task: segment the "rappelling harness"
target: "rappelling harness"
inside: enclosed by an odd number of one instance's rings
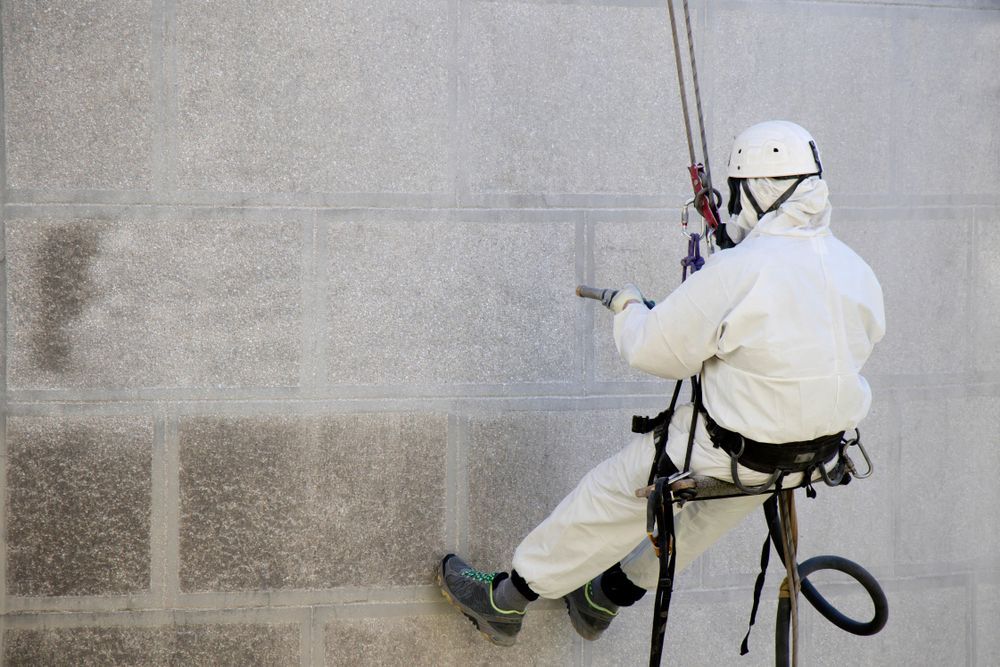
[[[717,423],[704,407],[702,382],[699,376],[690,377],[692,414],[683,468],[679,468],[665,452],[669,428],[684,381],[677,380],[668,408],[654,417],[633,416],[632,431],[653,434],[655,453],[646,487],[635,492],[647,498],[647,532],[659,560],[659,575],[655,598],[649,665],[660,665],[674,579],[676,558],[673,506],[688,502],[769,493],[764,509],[769,531],[761,552],[760,572],[755,583],[749,626],[755,622],[772,542],[788,573],[780,589],[776,635],[776,664],[780,666],[798,663],[798,627],[797,598],[799,590],[821,614],[845,631],[861,635],[876,634],[887,621],[887,601],[879,584],[864,568],[842,557],[818,556],[800,564],[796,562],[797,536],[794,489],[804,487],[809,498],[816,496],[813,480],[816,476],[829,486],[838,486],[870,476],[873,467],[856,431],[852,438],[841,432],[803,442],[767,443],[754,441]],[[681,227],[688,240],[688,253],[682,260],[682,281],[704,265],[699,244],[704,241],[710,255],[714,245],[722,249],[734,246],[718,216],[722,196],[712,186],[688,2],[682,1],[703,163],[696,160],[673,0],[667,1],[690,164],[688,168],[694,195],[682,208]],[[836,569],[854,578],[866,589],[875,606],[874,618],[867,622],[854,621],[837,610],[819,594],[806,577],[819,569]],[[709,478],[691,477],[691,461],[698,419],[702,419],[713,444],[730,455],[732,484]],[[796,177],[790,187],[765,211],[759,206],[743,179],[742,185],[759,218],[778,208],[808,175]],[[747,487],[739,477],[739,465],[769,476],[764,483]],[[615,291],[580,286],[576,294],[610,303]],[[688,232],[688,210],[692,205],[704,220],[701,233]],[[847,451],[856,445],[866,462],[866,470],[858,470]],[[741,646],[741,654],[748,653],[749,627]],[[790,487],[785,484],[792,475],[802,480]]]

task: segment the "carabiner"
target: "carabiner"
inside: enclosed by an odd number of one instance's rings
[[[687,231],[689,220],[689,207],[695,203],[693,198],[687,201],[683,206],[681,212],[681,232],[685,237],[690,238],[691,233]]]
[[[865,461],[868,470],[863,474],[858,473],[857,469],[851,459],[845,454],[848,466],[853,476],[858,479],[865,479],[871,476],[873,472],[873,465],[872,461],[864,447],[861,443],[859,436],[851,443],[858,447]]]

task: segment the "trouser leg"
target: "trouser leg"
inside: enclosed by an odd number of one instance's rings
[[[680,573],[714,543],[766,500],[767,494],[690,502],[674,512],[676,559],[675,572]],[[650,541],[646,538],[622,560],[622,569],[630,580],[638,586],[650,590],[656,588],[659,570],[659,563]]]
[[[634,434],[625,448],[591,470],[545,520],[528,535],[515,551],[513,567],[541,597],[558,598],[574,590],[616,563],[633,548],[645,533],[646,499],[634,497],[635,490],[646,484],[654,452],[651,434]]]
[[[515,551],[513,567],[541,597],[557,598],[572,591],[624,558],[622,567],[633,583],[644,588],[655,588],[658,570],[652,548],[645,552],[646,500],[635,496],[633,491],[646,485],[654,453],[653,438],[651,434],[634,434],[625,448],[590,471],[577,486],[537,528],[530,533]],[[678,559],[676,566],[678,573],[765,500],[767,496],[749,496],[729,499],[691,502],[674,512]],[[693,475],[708,475],[729,481],[729,458],[712,445],[703,423],[698,420],[691,464]],[[670,425],[666,451],[678,467],[683,466],[693,409],[691,405],[678,406]],[[766,476],[740,467],[740,474],[747,484],[761,483]]]

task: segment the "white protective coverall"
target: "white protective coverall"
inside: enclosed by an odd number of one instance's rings
[[[739,218],[728,226],[734,238],[745,237],[737,247],[716,253],[653,310],[635,302],[614,317],[614,339],[621,356],[633,367],[674,381],[702,372],[704,407],[721,426],[758,441],[776,443],[804,441],[855,427],[870,409],[871,390],[859,371],[885,329],[882,291],[870,266],[829,231],[830,207],[826,182],[814,176],[803,182],[777,212],[766,214],[760,222],[746,200]],[[516,549],[512,566],[541,597],[558,598],[572,591],[618,562],[633,583],[648,590],[656,587],[658,564],[645,533],[646,499],[634,497],[635,490],[645,486],[654,455],[653,434],[634,434],[625,448],[590,471],[548,517]],[[678,573],[767,498],[763,495],[692,502],[674,511]],[[691,461],[692,473],[731,481],[729,455],[713,446],[699,418]],[[677,408],[668,430],[667,453],[678,467],[683,467],[693,406],[683,405]],[[774,202],[789,182],[762,178],[748,181],[757,201]],[[762,484],[768,476],[740,466],[739,475],[744,484]]]

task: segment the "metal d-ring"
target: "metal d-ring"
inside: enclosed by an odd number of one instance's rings
[[[844,475],[848,467],[854,468],[849,463],[850,460],[842,450],[841,453],[841,460],[835,465],[833,471],[835,476],[831,477],[828,473],[825,464],[821,462],[817,464],[817,468],[820,473],[822,479],[827,486],[834,487],[840,485],[843,481]],[[848,462],[846,466],[844,460]]]
[[[741,444],[739,450],[736,454],[730,454],[731,462],[731,475],[734,485],[738,488],[745,494],[752,495],[757,495],[769,489],[775,483],[782,473],[781,469],[776,469],[765,482],[757,486],[745,486],[740,479],[738,471],[738,459],[745,450],[745,439],[741,434],[740,439]]]

